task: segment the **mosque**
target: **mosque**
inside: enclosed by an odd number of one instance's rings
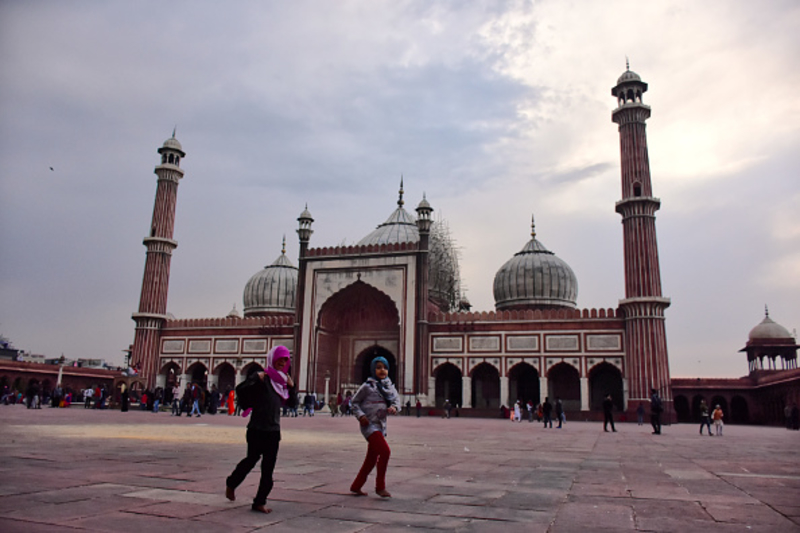
[[[353,246],[311,247],[314,219],[307,207],[298,217],[299,254],[296,265],[283,250],[274,262],[254,274],[243,290],[243,315],[234,309],[226,318],[177,319],[166,313],[170,259],[178,243],[173,240],[177,187],[184,174],[180,164],[186,154],[174,134],[158,149],[157,188],[150,234],[143,241],[147,251],[139,309],[132,317],[136,325],[130,360],[141,372],[134,386],[154,387],[194,381],[225,390],[242,380],[253,367],[264,368],[268,349],[281,343],[293,351],[292,367],[299,393],[315,391],[319,396],[356,390],[367,374],[370,360],[380,354],[391,363],[390,376],[404,400],[436,408],[448,400],[469,414],[496,413],[501,405],[559,397],[572,417],[593,418],[601,409],[602,399],[610,393],[618,410],[631,414],[656,388],[670,413],[685,408],[694,389],[684,387],[680,405],[674,405],[665,331],[665,312],[671,301],[662,295],[655,218],[661,200],[653,196],[645,126],[651,110],[641,99],[649,86],[628,68],[610,91],[618,103],[611,120],[618,125],[621,150],[621,198],[614,207],[623,220],[625,296],[602,310],[577,308],[578,280],[570,267],[539,240],[532,222],[529,241],[497,271],[494,280],[495,310],[474,313],[460,290],[457,258],[445,224],[432,218],[433,206],[424,196],[413,211],[406,208],[402,180],[396,205],[386,219]]]

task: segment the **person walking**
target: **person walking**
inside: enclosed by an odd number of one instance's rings
[[[416,413],[416,417],[419,418],[420,418],[421,414],[422,405],[420,400],[418,398],[415,405]]]
[[[551,417],[552,411],[552,405],[549,401],[549,397],[545,397],[545,400],[542,406],[544,428],[547,428],[549,422],[549,427],[552,428],[552,421]]]
[[[613,402],[611,394],[607,394],[602,404],[603,408],[604,416],[604,431],[608,433],[608,424],[610,424],[612,432],[616,432],[613,417]]]
[[[278,345],[267,354],[267,371],[253,373],[248,379],[254,391],[254,400],[246,434],[247,456],[238,463],[231,475],[226,478],[225,494],[227,499],[234,501],[236,488],[240,485],[259,460],[261,460],[261,476],[258,488],[251,507],[253,511],[268,514],[273,510],[266,507],[267,499],[273,487],[273,475],[281,438],[280,425],[280,414],[281,402],[289,397],[288,388],[294,384],[288,374],[290,363],[290,352],[286,347]]]
[[[712,416],[715,428],[716,436],[723,436],[723,412],[720,405],[717,404],[712,414]]]
[[[357,496],[367,496],[362,489],[370,473],[377,464],[376,493],[383,498],[390,498],[391,494],[386,489],[386,473],[391,451],[386,441],[387,415],[394,415],[400,407],[400,399],[394,386],[388,376],[389,364],[386,358],[379,356],[372,360],[370,367],[371,375],[353,396],[352,403],[353,412],[359,421],[361,432],[368,443],[367,453],[361,468],[350,487],[350,491]]]
[[[192,383],[191,388],[191,395],[192,407],[191,411],[188,416],[194,415],[197,417],[201,416],[199,404],[201,395],[200,388],[196,383]]]
[[[643,402],[639,402],[639,404],[636,411],[637,417],[637,422],[639,426],[642,426],[643,424],[644,417],[645,411],[644,407]]]
[[[562,428],[562,424],[565,420],[565,415],[564,413],[562,400],[558,396],[555,405],[555,410],[559,425],[558,424],[557,428]]]
[[[713,436],[711,429],[711,420],[709,412],[709,408],[704,398],[703,400],[702,398],[699,408],[701,418],[701,422],[699,430],[699,434],[702,435],[703,433],[703,428],[707,426],[708,434],[709,436]]]
[[[661,414],[663,411],[663,407],[661,399],[656,389],[651,389],[650,407],[651,415],[651,424],[653,428],[653,434],[660,435],[661,433]]]

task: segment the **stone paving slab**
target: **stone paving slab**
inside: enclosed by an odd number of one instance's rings
[[[312,533],[422,531],[589,533],[629,531],[701,532],[800,531],[800,434],[782,429],[727,425],[724,438],[699,437],[696,425],[668,425],[661,436],[652,436],[646,427],[619,423],[617,433],[603,433],[601,423],[571,422],[559,430],[501,420],[398,417],[391,420],[388,440],[392,449],[387,485],[394,497],[385,501],[371,493],[365,498],[352,497],[347,489],[363,459],[366,447],[355,420],[323,416],[285,419],[269,515],[250,512],[249,505],[258,483],[258,467],[238,489],[235,503],[224,499],[224,479],[245,453],[245,419],[225,415],[175,418],[166,414],[45,408],[34,412],[19,406],[0,406],[0,532],[38,531],[203,532],[303,531]]]

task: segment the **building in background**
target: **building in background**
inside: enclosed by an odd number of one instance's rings
[[[652,193],[645,124],[651,109],[642,102],[648,86],[628,68],[611,91],[618,102],[611,119],[618,124],[621,150],[621,200],[615,204],[623,224],[625,296],[602,310],[577,308],[578,282],[572,269],[539,241],[532,222],[529,241],[497,271],[494,281],[495,310],[473,313],[461,288],[458,257],[446,222],[433,218],[433,207],[424,196],[411,214],[406,208],[402,179],[397,204],[385,221],[352,246],[310,247],[314,220],[307,206],[298,218],[299,255],[296,267],[283,250],[275,261],[257,272],[244,287],[243,314],[234,308],[225,318],[175,319],[166,313],[170,257],[177,244],[172,238],[178,182],[184,175],[179,163],[186,154],[174,135],[159,148],[158,183],[150,233],[144,240],[147,251],[139,310],[132,315],[136,324],[131,363],[140,372],[131,387],[164,387],[193,381],[228,391],[254,368],[263,369],[269,349],[281,343],[293,351],[293,371],[300,393],[313,392],[324,396],[356,390],[368,374],[369,362],[379,354],[390,360],[390,374],[404,400],[440,408],[446,400],[476,415],[494,415],[517,400],[538,402],[559,397],[572,418],[594,418],[602,412],[602,399],[610,393],[618,409],[633,414],[640,403],[647,403],[653,388],[663,397],[670,420],[682,404],[674,405],[665,331],[665,310],[671,302],[662,295],[655,223],[660,201]]]

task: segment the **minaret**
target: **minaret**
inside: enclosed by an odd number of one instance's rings
[[[612,113],[612,120],[620,126],[622,199],[616,203],[616,210],[622,217],[624,244],[625,282],[625,298],[618,303],[625,317],[626,341],[626,365],[628,410],[634,410],[640,402],[647,402],[651,389],[656,389],[665,402],[666,415],[671,414],[671,394],[665,326],[664,310],[670,305],[670,299],[662,297],[654,213],[660,208],[660,199],[653,197],[648,157],[645,121],[650,117],[650,107],[643,104],[642,96],[648,87],[639,76],[627,68],[611,92],[617,98],[618,106]]]
[[[428,386],[429,364],[428,341],[428,310],[430,250],[430,233],[433,222],[431,216],[433,209],[423,193],[423,198],[416,210],[418,217],[416,221],[419,233],[419,247],[417,255],[416,268],[417,285],[416,290],[416,303],[415,362],[414,369],[415,375],[414,392],[419,395],[425,395],[429,393]],[[402,180],[401,182],[401,195],[402,193]]]
[[[299,239],[298,276],[296,295],[296,308],[294,330],[294,348],[292,354],[292,367],[297,385],[299,390],[311,390],[310,383],[300,383],[300,377],[306,372],[301,370],[303,347],[302,329],[305,303],[305,287],[307,267],[307,261],[306,257],[308,250],[310,238],[313,233],[312,225],[314,221],[307,204],[297,220],[299,225],[297,231]]]
[[[140,375],[145,378],[147,387],[155,387],[158,371],[160,330],[166,318],[167,299],[171,256],[178,243],[173,240],[173,235],[178,184],[184,173],[179,164],[185,154],[173,131],[172,137],[166,140],[158,151],[161,155],[161,164],[155,167],[155,173],[158,177],[156,194],[150,233],[143,241],[147,251],[139,308],[132,316],[136,324],[134,344],[132,348],[131,365],[140,365]]]

